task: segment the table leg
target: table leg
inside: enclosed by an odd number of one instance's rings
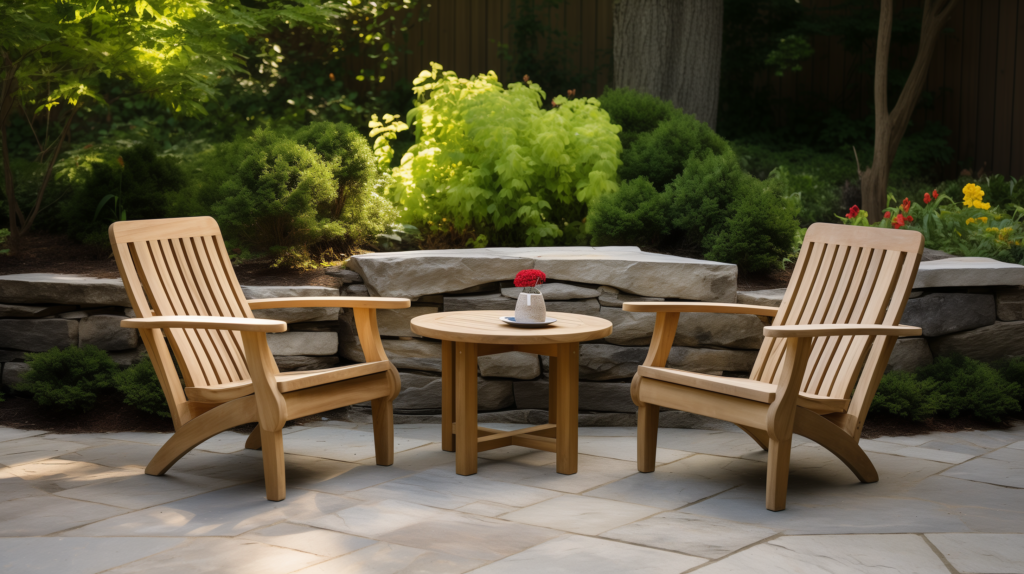
[[[451,341],[442,341],[442,450],[449,452],[455,452],[455,436],[452,431],[455,418],[456,403],[455,398],[455,374],[456,370],[455,357],[455,344]]]
[[[557,374],[555,378],[557,399],[556,408],[557,425],[556,432],[556,471],[561,474],[576,474],[578,466],[578,453],[579,347],[578,343],[558,344]],[[556,363],[552,362],[551,373],[556,374]]]
[[[557,392],[558,384],[558,356],[551,356],[549,359],[549,394],[548,417],[548,424],[557,424],[557,414],[558,396]]]
[[[455,411],[456,445],[456,473],[463,476],[476,474],[477,470],[478,439],[477,420],[477,343],[455,343],[455,397],[456,407]]]

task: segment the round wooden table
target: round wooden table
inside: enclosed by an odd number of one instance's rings
[[[578,408],[579,342],[604,338],[612,333],[612,322],[597,317],[563,313],[547,313],[558,321],[550,326],[535,329],[516,327],[503,323],[499,317],[512,315],[512,311],[468,311],[421,315],[411,320],[411,330],[418,335],[442,340],[442,449],[456,452],[456,472],[460,475],[471,475],[477,473],[477,457],[479,452],[512,445],[528,447],[556,453],[556,471],[562,474],[576,474],[578,459]],[[518,351],[550,356],[549,393],[549,423],[508,432],[477,426],[477,357],[513,351]]]

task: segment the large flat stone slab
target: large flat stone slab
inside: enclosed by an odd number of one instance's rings
[[[780,307],[783,299],[787,290],[786,288],[773,289],[752,291],[741,291],[737,292],[737,303],[744,304],[775,307]]]
[[[309,297],[340,297],[340,289],[317,286],[246,286],[241,287],[246,299],[255,299]],[[253,310],[254,317],[261,318],[279,320],[291,323],[315,321],[333,321],[339,318],[340,307],[328,307],[320,308],[289,308]]]
[[[886,368],[886,372],[895,370],[900,371],[912,372],[931,363],[933,358],[928,341],[922,337],[898,339],[893,350]]]
[[[946,259],[931,261],[921,261],[914,285],[914,289],[950,287],[993,286],[1017,286],[1024,285],[1024,266],[1001,262],[990,258],[972,257],[954,257]]]
[[[536,573],[585,572],[591,574],[618,574],[626,572],[642,572],[646,574],[675,574],[692,569],[706,561],[699,558],[608,540],[573,535],[547,542],[520,553],[488,565],[475,571],[480,574],[520,574],[526,572]]]
[[[0,319],[0,347],[32,352],[42,352],[54,347],[62,348],[70,346],[79,346],[79,322],[75,320],[69,320],[57,318],[46,318],[44,319]]]
[[[1024,534],[962,533],[925,534],[925,536],[960,573],[1011,574],[1024,571]]]
[[[682,313],[680,317],[674,341],[674,346],[695,347],[711,346],[744,349],[759,349],[763,340],[763,324],[758,317],[751,315],[704,313]],[[613,323],[613,333],[603,340],[616,345],[633,346],[649,346],[652,337],[656,318],[656,313],[628,312],[616,307],[601,307],[600,316]]]
[[[689,514],[681,511],[676,511],[662,514],[605,532],[602,537],[689,554],[711,559],[720,558],[749,545],[775,535],[776,531],[766,528]]]
[[[871,572],[898,572],[902,574],[948,574],[948,570],[941,560],[919,536],[906,534],[889,535],[835,536],[796,536],[782,537],[740,552],[700,570],[709,574],[734,574],[756,572],[763,574],[791,574],[795,572],[827,572],[831,574],[859,574]]]
[[[735,265],[643,252],[635,247],[535,247],[531,248],[490,248],[362,254],[353,257],[347,264],[362,276],[372,293],[382,296],[409,297],[461,291],[481,284],[511,280],[519,270],[540,269],[550,280],[611,286],[635,295],[709,301],[735,302],[736,271]]]
[[[991,294],[959,293],[932,293],[908,301],[901,319],[901,324],[922,327],[924,337],[935,337],[984,327],[995,323],[996,319],[995,297]]]
[[[126,317],[114,315],[91,315],[79,321],[79,345],[93,345],[103,350],[112,351],[121,351],[135,349],[139,344],[139,337],[137,329],[121,327],[120,323]]]
[[[40,537],[36,538],[12,538],[0,539],[0,571],[11,572],[59,572],[63,574],[94,574],[162,552],[186,541],[180,538],[153,538],[149,539],[107,538]]]
[[[977,360],[988,361],[993,361],[1010,356],[1019,356],[1024,355],[1024,321],[1000,322],[977,329],[934,338],[929,341],[933,355],[938,356],[957,354],[961,354]]]
[[[297,332],[274,333],[268,334],[267,339],[271,352],[275,355],[291,355],[328,356],[337,354],[339,346],[339,338],[336,332],[309,332],[295,331]]]
[[[76,275],[67,275],[52,273],[29,273],[0,276],[0,302],[19,304],[40,304],[44,303],[64,305],[106,305],[128,307],[130,304],[121,279],[105,279]]]
[[[594,381],[629,380],[636,374],[638,366],[645,360],[648,352],[647,347],[631,347],[603,344],[585,344],[580,346],[580,379]],[[673,347],[668,358],[667,367],[702,373],[720,374],[725,371],[750,371],[757,355],[755,351],[724,349]],[[545,377],[549,368],[549,357],[541,357]]]
[[[1024,287],[1016,287],[1014,288],[1004,288],[997,291],[996,298],[997,316],[1000,321],[1019,321],[1024,320]]]
[[[579,382],[579,409],[589,411],[631,413],[636,412],[637,408],[630,397],[629,390],[630,384],[617,382]],[[540,380],[536,381],[518,381],[514,383],[516,407],[520,409],[548,409],[549,385],[547,381]]]
[[[595,288],[566,283],[550,282],[538,286],[537,289],[544,297],[545,301],[555,301],[597,298],[602,294]],[[518,299],[519,294],[523,293],[523,288],[514,287],[502,287],[501,294],[506,297],[513,299]]]

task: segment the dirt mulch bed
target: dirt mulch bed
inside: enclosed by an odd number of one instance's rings
[[[866,420],[862,433],[862,438],[872,439],[882,437],[911,436],[931,433],[969,431],[974,430],[998,430],[1009,428],[1009,422],[1002,424],[995,424],[977,420],[967,419],[957,419],[953,420],[945,419],[914,422],[896,417],[886,416],[871,416]]]
[[[122,402],[118,396],[100,396],[92,410],[86,413],[64,412],[56,412],[50,407],[40,407],[30,397],[6,395],[4,402],[0,402],[0,425],[27,430],[42,430],[58,433],[101,433],[134,431],[139,432],[173,432],[173,425],[170,418],[165,418],[143,412]]]

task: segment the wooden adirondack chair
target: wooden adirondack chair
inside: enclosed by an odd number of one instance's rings
[[[409,308],[408,298],[317,297],[246,300],[231,265],[217,222],[209,217],[190,218],[116,222],[110,226],[109,234],[117,264],[136,317],[121,322],[122,327],[138,328],[168,402],[175,432],[148,464],[145,474],[161,476],[179,459],[208,438],[239,425],[259,422],[247,440],[245,448],[262,449],[267,499],[277,501],[286,498],[282,431],[285,421],[371,400],[376,462],[385,466],[393,463],[393,431],[392,402],[401,389],[398,372],[385,355],[377,328],[376,309]],[[280,373],[268,346],[266,334],[287,331],[286,322],[254,318],[252,310],[288,307],[352,307],[366,363],[314,371]],[[183,389],[167,346],[173,353],[183,376]]]
[[[824,224],[809,227],[785,297],[779,308],[734,304],[692,303],[624,303],[624,311],[658,313],[649,354],[633,379],[630,395],[638,406],[638,471],[651,473],[655,468],[659,405],[735,423],[769,453],[766,505],[772,511],[785,509],[792,436],[794,432],[818,443],[840,458],[862,482],[876,482],[879,475],[858,443],[865,418],[898,336],[921,336],[921,328],[898,325],[918,270],[924,239],[919,232]],[[665,368],[681,312],[712,312],[775,317],[772,325],[764,329],[765,338],[749,379],[700,374]]]

